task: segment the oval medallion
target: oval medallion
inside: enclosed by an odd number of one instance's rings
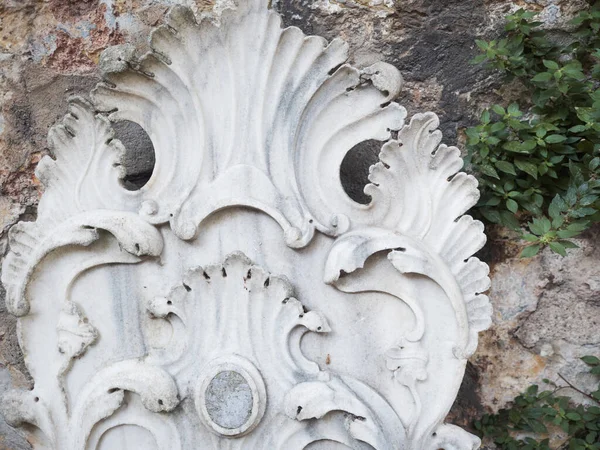
[[[241,374],[232,370],[227,370],[219,373],[212,379],[207,388],[205,394],[205,401],[208,414],[212,421],[223,428],[234,429],[241,427],[247,422],[252,412],[253,400],[252,392],[249,384]]]
[[[266,405],[266,391],[263,379],[256,367],[248,360],[236,355],[232,355],[214,360],[204,369],[199,379],[199,384],[196,393],[196,407],[203,422],[211,429],[218,434],[230,437],[238,437],[248,433],[258,425],[264,413]]]

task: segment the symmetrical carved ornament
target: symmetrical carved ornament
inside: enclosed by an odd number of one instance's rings
[[[480,440],[457,427],[443,423],[460,386],[467,359],[476,349],[478,332],[490,325],[491,306],[483,292],[489,287],[488,267],[472,255],[484,245],[483,225],[464,214],[478,199],[476,179],[463,173],[459,149],[442,145],[438,119],[433,113],[417,114],[405,125],[405,108],[393,102],[403,82],[398,70],[382,62],[359,70],[347,64],[347,44],[304,35],[297,27],[282,29],[279,15],[267,9],[267,0],[240,0],[237,8],[224,11],[217,23],[207,20],[197,23],[190,9],[173,7],[166,22],[152,33],[150,53],[137,60],[119,47],[106,52],[103,64],[111,69],[92,94],[92,102],[75,97],[64,120],[49,132],[53,156],[42,159],[36,173],[45,187],[36,222],[18,223],[10,232],[10,248],[2,273],[9,310],[19,317],[18,337],[35,385],[32,390],[5,393],[0,409],[11,426],[26,424],[35,449],[289,449],[464,450],[477,448]],[[141,189],[132,192],[122,187],[124,146],[114,137],[110,122],[130,120],[142,126],[153,141],[157,161],[150,179]],[[340,181],[340,164],[350,149],[361,142],[375,139],[383,142],[379,163],[371,167],[367,206],[350,200]]]

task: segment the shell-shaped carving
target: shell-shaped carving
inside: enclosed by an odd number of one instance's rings
[[[194,237],[202,220],[218,209],[236,205],[260,209],[271,215],[284,228],[286,241],[292,248],[307,245],[316,229],[335,236],[349,227],[348,218],[338,215],[338,203],[353,204],[343,190],[340,180],[339,169],[344,156],[353,146],[367,139],[387,140],[391,130],[401,129],[406,114],[404,108],[388,101],[401,87],[401,77],[394,67],[381,63],[361,71],[345,64],[348,45],[337,39],[328,44],[322,37],[306,37],[297,27],[282,29],[280,16],[266,8],[266,0],[241,1],[236,9],[224,11],[217,26],[206,19],[197,25],[191,10],[174,6],[165,24],[154,31],[150,43],[152,52],[126,66],[115,61],[107,61],[106,65],[117,69],[106,74],[106,82],[97,87],[93,97],[101,109],[114,111],[108,116],[113,120],[131,120],[140,124],[150,135],[156,152],[156,166],[150,181],[141,189],[145,199],[156,203],[157,207],[147,218],[155,224],[170,220],[175,233],[184,240]]]
[[[167,359],[171,371],[180,375],[182,379],[192,380],[198,368],[198,361],[207,362],[222,354],[235,354],[252,361],[266,372],[280,385],[280,389],[289,389],[296,381],[296,374],[300,372],[308,376],[314,376],[319,373],[318,365],[306,359],[300,351],[300,340],[306,332],[326,333],[330,330],[327,320],[318,311],[307,311],[294,296],[293,288],[285,277],[271,275],[260,267],[255,265],[242,253],[235,253],[228,256],[222,264],[193,268],[186,273],[180,285],[173,288],[169,295],[152,299],[146,307],[153,316],[166,319],[172,322],[175,332],[166,348],[156,352],[163,362]]]

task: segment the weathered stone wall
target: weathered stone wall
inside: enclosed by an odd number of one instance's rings
[[[187,3],[200,16],[212,12],[214,0],[0,0],[0,257],[6,253],[8,228],[18,220],[34,220],[41,188],[33,173],[37,162],[48,152],[46,136],[49,127],[66,112],[66,98],[74,94],[86,94],[101,77],[98,62],[103,49],[113,44],[132,43],[141,53],[147,49],[146,38],[151,27],[160,24],[170,4]],[[340,36],[350,43],[354,65],[367,66],[380,58],[399,67],[407,81],[400,102],[412,113],[429,110],[439,113],[447,144],[461,143],[464,130],[487,104],[518,96],[518,87],[501,85],[495,77],[468,62],[477,53],[473,40],[498,34],[505,14],[521,6],[539,11],[547,27],[559,37],[568,18],[586,3],[581,0],[271,0],[272,6],[281,12],[287,25],[296,25],[308,33],[321,35],[329,39]],[[468,368],[464,384],[450,419],[467,427],[474,416],[500,407],[532,383],[547,378],[561,382],[559,375],[583,387],[592,381],[580,373],[582,366],[577,357],[600,352],[600,270],[599,230],[593,230],[580,240],[581,248],[563,259],[546,252],[531,260],[518,259],[519,244],[499,230],[490,230],[490,242],[481,255],[492,265],[491,299],[495,308],[493,328],[482,336],[480,346]],[[5,312],[4,301],[0,298],[0,392],[11,386],[27,386],[31,384],[16,339],[16,320]],[[128,183],[137,184],[146,179],[152,166],[151,144],[138,127],[128,123],[119,123],[116,132],[129,150]],[[349,193],[358,201],[368,201],[362,193],[369,166],[376,161],[380,146],[367,142],[350,153],[341,170]],[[27,442],[0,419],[0,449],[30,448]],[[217,0],[217,9],[226,7],[231,0]]]

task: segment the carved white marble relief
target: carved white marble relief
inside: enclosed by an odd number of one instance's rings
[[[165,24],[152,32],[150,53],[137,60],[119,47],[106,52],[103,64],[111,69],[88,101],[75,97],[65,118],[49,132],[53,156],[42,159],[36,172],[45,187],[36,222],[18,223],[10,232],[10,251],[2,271],[9,310],[19,317],[19,340],[35,385],[32,391],[11,391],[2,398],[1,411],[12,426],[25,425],[35,449],[287,449],[465,450],[479,447],[479,439],[443,421],[456,397],[468,358],[476,349],[478,333],[490,325],[491,306],[483,292],[489,287],[488,267],[472,255],[484,245],[483,225],[464,214],[478,199],[476,179],[463,173],[459,149],[443,146],[435,113],[417,114],[405,125],[406,109],[394,102],[403,81],[396,68],[381,62],[360,70],[346,64],[348,48],[343,41],[304,36],[298,28],[282,29],[279,15],[267,9],[267,0],[240,0],[238,8],[224,11],[218,24],[205,20],[198,24],[190,10],[174,6]],[[124,146],[113,137],[110,121],[129,120],[140,124],[152,139],[157,161],[149,182],[136,192],[122,187]],[[357,144],[373,138],[382,142],[381,161],[371,168],[367,206],[351,201],[341,185],[339,169],[345,154]]]

